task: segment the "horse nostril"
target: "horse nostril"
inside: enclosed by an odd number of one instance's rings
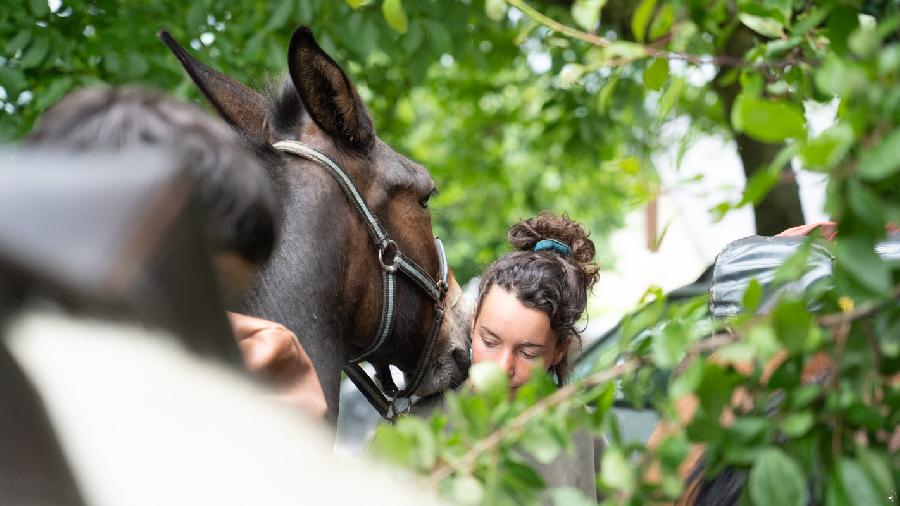
[[[455,348],[452,353],[452,357],[457,366],[461,372],[466,372],[470,366],[470,362],[468,350],[461,348]]]

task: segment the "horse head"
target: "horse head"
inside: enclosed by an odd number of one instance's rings
[[[280,87],[263,95],[194,59],[167,32],[160,35],[214,108],[240,135],[250,141],[264,161],[277,192],[282,213],[279,242],[271,258],[258,270],[245,303],[245,311],[283,324],[298,336],[316,366],[329,406],[330,418],[336,417],[341,366],[346,358],[370,347],[378,332],[385,300],[384,263],[392,261],[381,256],[368,225],[335,176],[310,159],[272,148],[295,140],[321,154],[341,168],[393,244],[385,255],[395,256],[400,252],[432,280],[439,280],[443,253],[434,239],[428,203],[437,190],[427,169],[403,156],[377,137],[369,112],[345,71],[317,45],[310,29],[302,27],[294,31],[288,53],[288,73]],[[461,291],[450,273],[443,309],[447,310],[435,344],[429,345],[427,336],[440,306],[407,276],[395,276],[395,315],[390,336],[366,360],[382,370],[390,363],[409,375],[415,370],[421,356],[430,349],[432,359],[415,393],[422,396],[441,391],[462,381],[467,365],[467,326],[454,298]]]

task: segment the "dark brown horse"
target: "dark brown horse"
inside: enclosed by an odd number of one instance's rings
[[[317,44],[310,30],[304,27],[294,31],[287,56],[289,72],[280,89],[263,96],[193,58],[165,31],[160,35],[219,114],[254,146],[264,160],[278,194],[282,214],[279,243],[271,258],[257,274],[245,303],[245,312],[279,322],[295,333],[315,364],[329,407],[329,418],[336,421],[340,374],[344,358],[370,346],[377,331],[384,302],[381,261],[368,228],[332,174],[310,160],[272,148],[279,141],[299,141],[328,157],[343,169],[386,232],[404,255],[418,264],[431,279],[437,279],[441,268],[438,247],[433,239],[428,201],[437,191],[427,169],[397,153],[377,137],[369,113],[347,75]],[[368,361],[383,369],[390,363],[410,375],[427,349],[427,335],[437,308],[419,287],[405,276],[396,277],[396,317],[392,333]],[[434,349],[434,359],[415,393],[427,396],[462,382],[467,366],[466,327],[451,300],[460,289],[451,276],[445,316]]]

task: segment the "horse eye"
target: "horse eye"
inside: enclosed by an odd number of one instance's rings
[[[430,200],[436,197],[439,193],[440,192],[436,189],[438,188],[433,188],[429,194],[423,199],[420,201],[420,205],[424,208],[428,208]]]

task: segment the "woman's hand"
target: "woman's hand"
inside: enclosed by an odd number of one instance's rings
[[[776,237],[786,237],[805,236],[811,234],[814,230],[818,230],[823,238],[829,240],[834,240],[837,233],[837,224],[834,222],[819,222],[790,228],[776,235]]]
[[[284,326],[271,321],[236,313],[228,312],[228,318],[248,369],[263,376],[274,384],[278,390],[278,397],[292,404],[300,407],[316,418],[322,418],[327,408],[323,391],[310,359],[294,334]]]

